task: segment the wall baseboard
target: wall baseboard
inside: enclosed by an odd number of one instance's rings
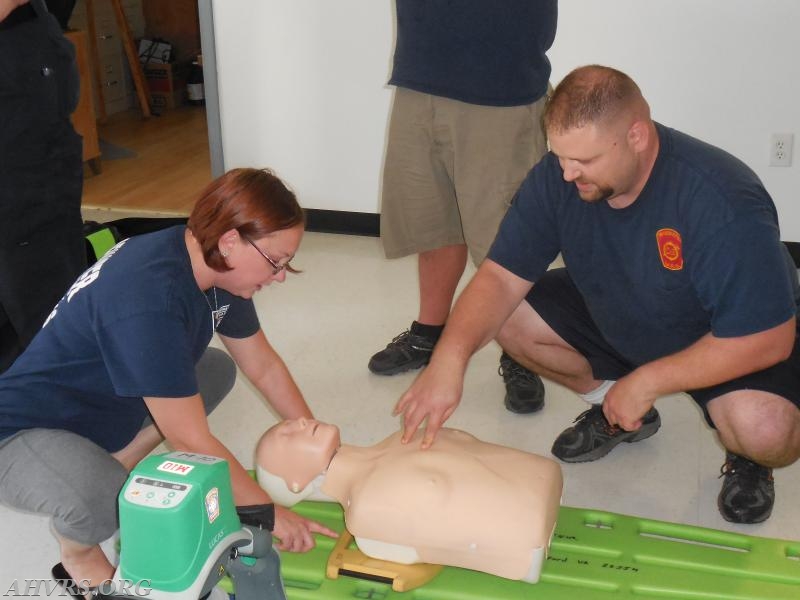
[[[784,241],[784,243],[787,247],[794,261],[796,266],[800,269],[800,242],[792,242]]]
[[[316,209],[305,209],[306,217],[306,231],[379,237],[380,229],[380,215],[373,213]]]

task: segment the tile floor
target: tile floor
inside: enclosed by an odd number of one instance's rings
[[[410,323],[417,311],[416,262],[412,259],[385,261],[377,238],[311,233],[306,235],[295,262],[305,273],[262,291],[255,299],[265,332],[288,364],[318,418],[339,424],[345,443],[370,444],[383,438],[399,427],[399,421],[390,414],[395,402],[416,376],[413,372],[385,378],[367,372],[367,359]],[[622,446],[596,463],[563,466],[565,480],[564,505],[592,508],[761,536],[800,540],[800,523],[797,499],[800,495],[800,464],[776,472],[777,499],[773,515],[765,524],[738,527],[725,522],[717,512],[718,475],[724,454],[696,408],[683,394],[660,399],[657,405],[662,415],[663,427],[656,436],[640,443]],[[503,387],[497,369],[500,350],[492,343],[475,356],[468,371],[462,403],[448,423],[487,440],[546,455],[554,438],[585,406],[568,390],[546,382],[546,407],[532,416],[513,416],[502,407]],[[14,578],[46,578],[59,553],[44,517],[22,514],[0,506],[3,537],[0,553],[0,587],[4,592]],[[275,421],[274,415],[246,382],[239,380],[231,395],[210,418],[212,429],[245,465],[252,465],[252,451],[260,433]]]

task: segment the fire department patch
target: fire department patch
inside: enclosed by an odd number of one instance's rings
[[[681,236],[675,229],[665,228],[656,231],[656,239],[662,264],[666,269],[673,270],[682,270],[684,263],[682,253],[682,247]]]

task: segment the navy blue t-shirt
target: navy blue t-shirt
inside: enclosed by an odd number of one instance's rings
[[[260,328],[253,303],[218,288],[205,293],[197,287],[184,239],[184,225],[122,241],[80,277],[65,294],[26,351],[0,379],[0,440],[24,428],[62,428],[84,436],[110,452],[119,450],[134,438],[148,412],[142,397],[187,397],[199,392],[194,368],[213,336],[212,306],[219,316],[216,330],[225,336],[242,338],[252,335]]]
[[[474,104],[497,106],[514,106],[533,103],[546,93],[551,67],[545,53],[554,41],[557,18],[557,0],[396,0],[397,30],[393,71],[389,84]]]
[[[656,125],[661,147],[650,177],[636,201],[624,209],[614,209],[605,202],[588,203],[580,199],[575,184],[565,182],[557,157],[550,153],[528,174],[504,219],[488,257],[527,281],[536,282],[560,251],[569,272],[605,339],[633,364],[642,364],[684,349],[711,331],[716,337],[738,337],[762,331],[785,322],[797,313],[798,301],[797,269],[780,240],[776,207],[756,175],[740,161],[724,151],[667,127]]]

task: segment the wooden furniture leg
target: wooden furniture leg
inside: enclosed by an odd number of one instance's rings
[[[96,115],[100,123],[104,123],[107,118],[102,77],[97,41],[96,27],[94,15],[94,0],[85,0],[88,36],[89,40],[89,48],[92,58],[91,62],[97,95],[97,106],[95,106]]]
[[[150,105],[150,99],[140,61],[136,50],[128,23],[121,4],[121,0],[110,0],[113,8],[120,32],[122,44],[128,60],[134,84],[142,111],[144,118],[148,118],[151,116]]]

